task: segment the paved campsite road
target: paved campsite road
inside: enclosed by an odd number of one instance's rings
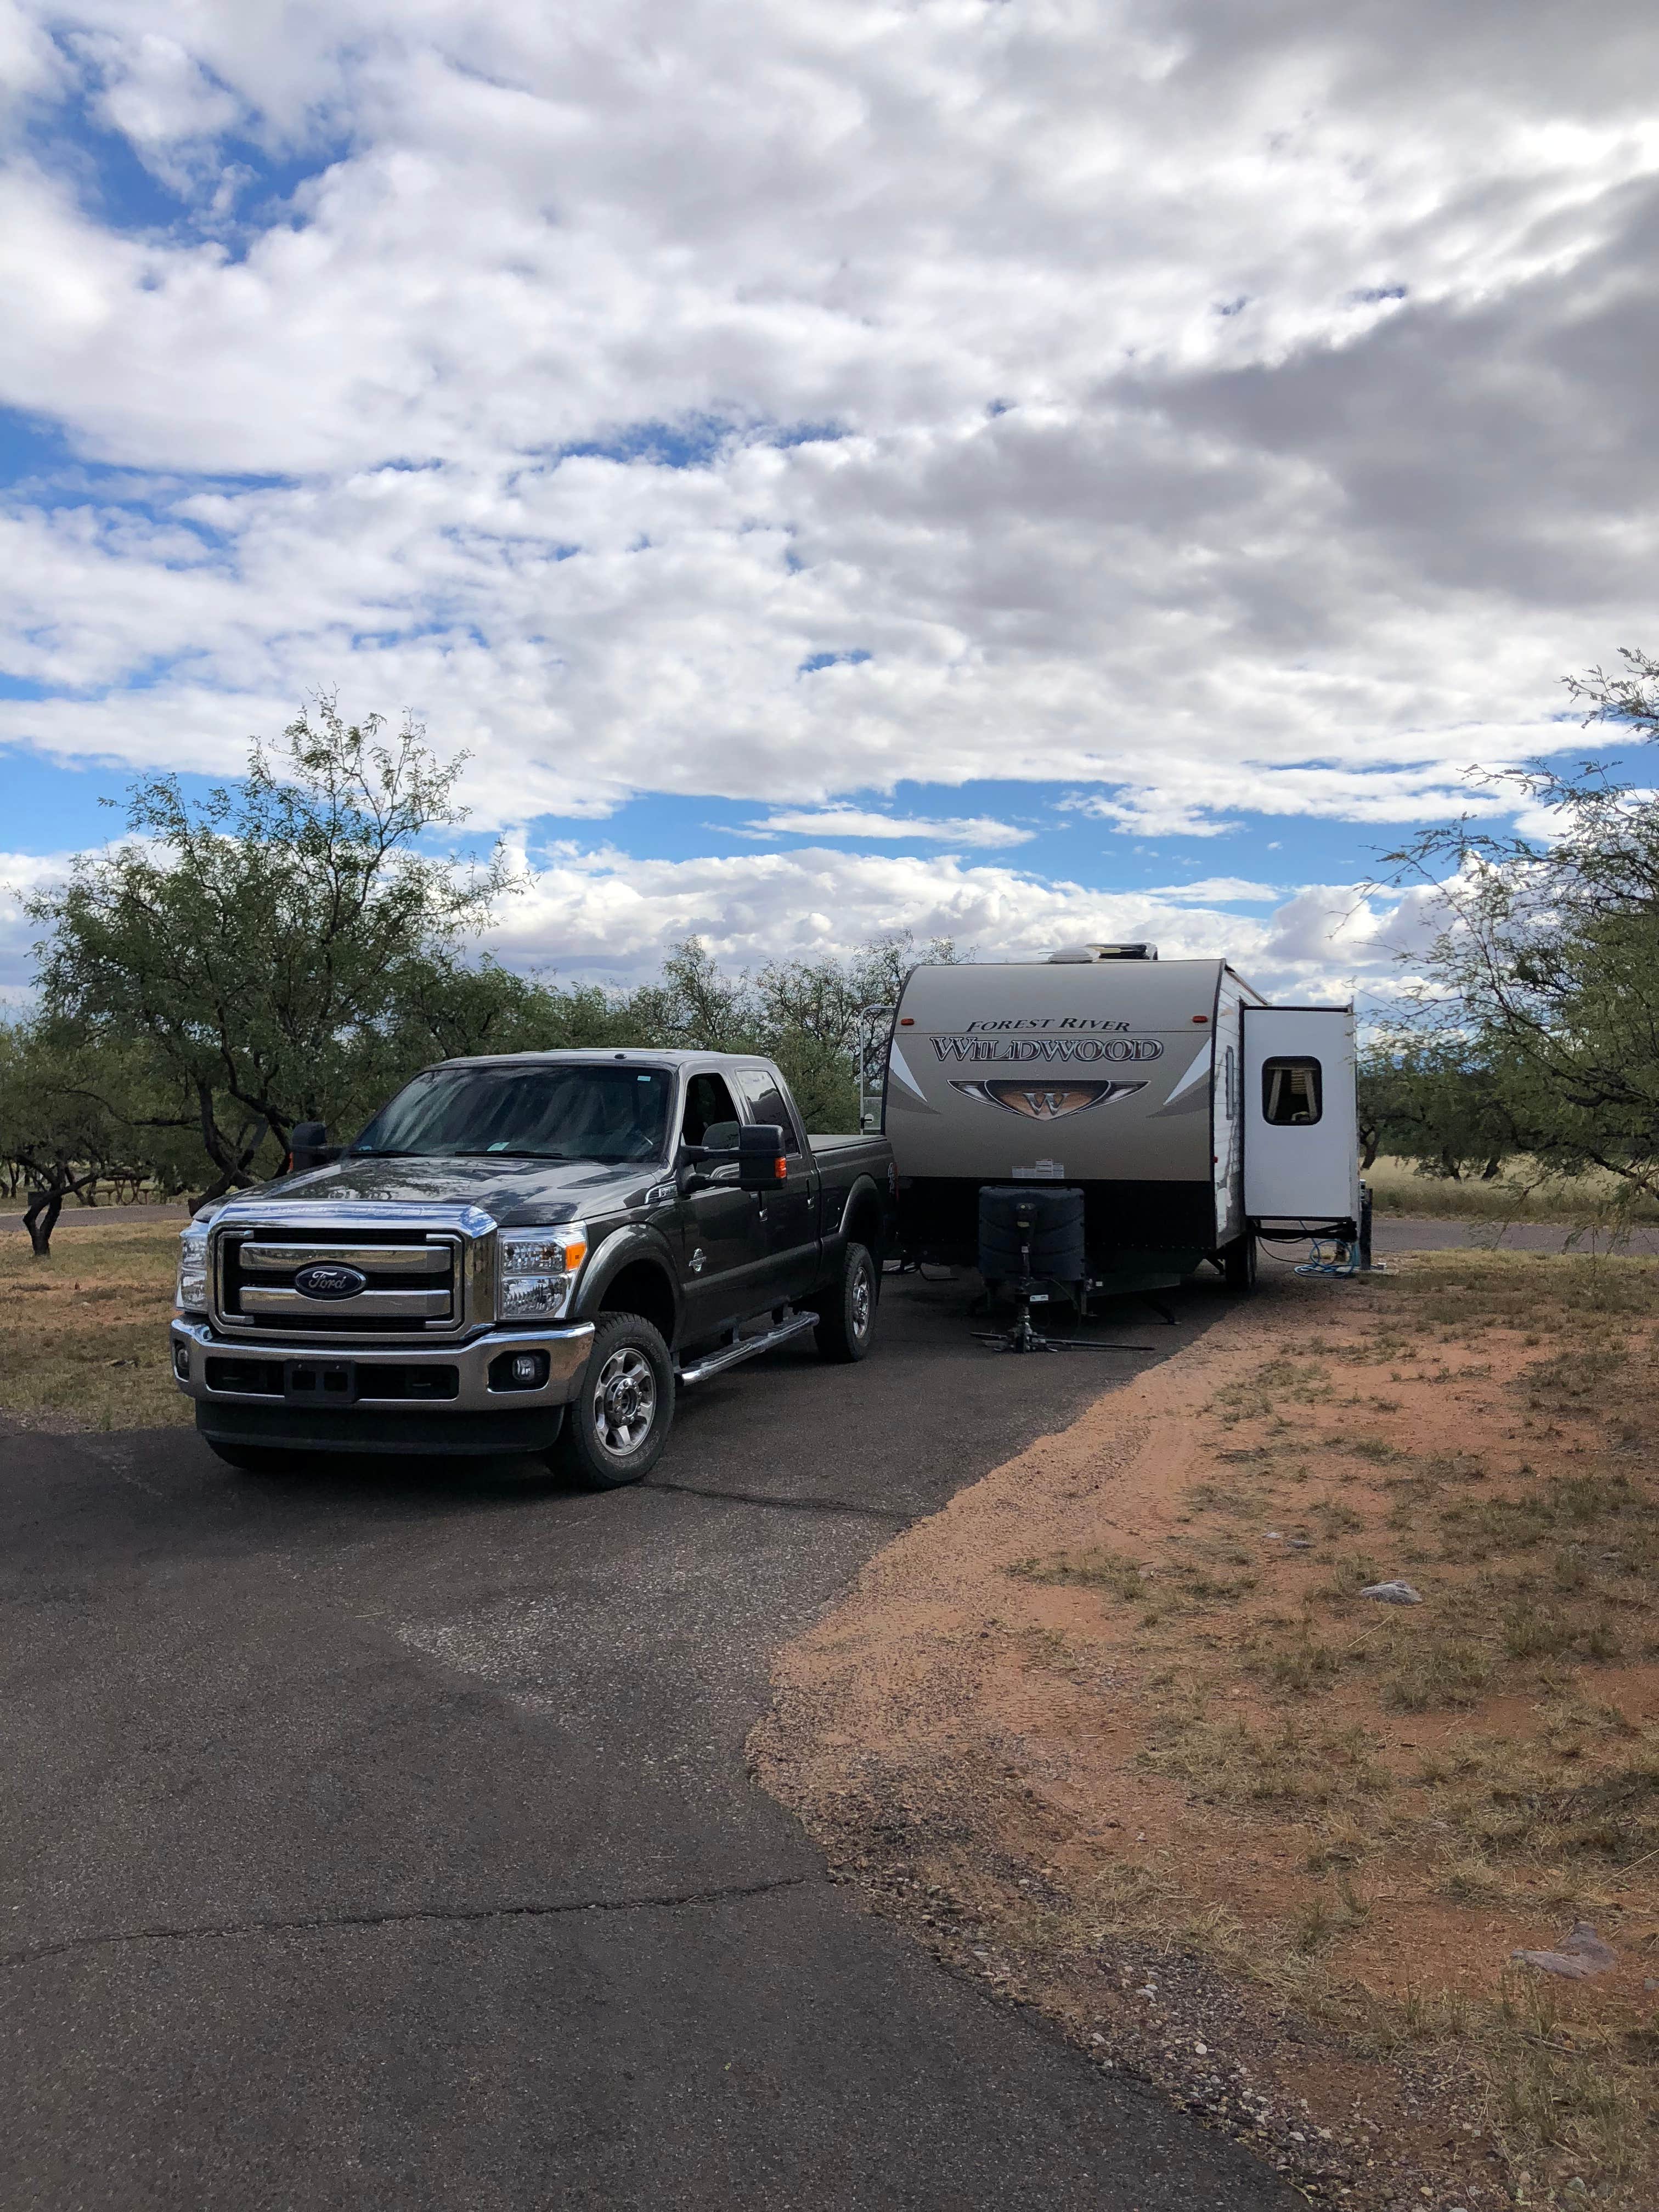
[[[1043,2025],[954,1978],[828,1883],[816,1850],[744,1774],[744,1738],[768,1697],[768,1659],[899,1528],[1147,1362],[1096,1351],[1014,1361],[974,1343],[960,1286],[889,1281],[880,1347],[861,1370],[831,1370],[793,1346],[692,1395],[657,1481],[604,1498],[536,1489],[522,1479],[358,1462],[256,1479],[223,1469],[187,1431],[0,1439],[4,1634],[0,1781],[0,2202],[39,2212],[350,2208],[1021,2208],[1257,2212],[1300,2203],[1237,2148],[1091,2065]],[[1220,1295],[1191,1293],[1176,1328],[1145,1320],[1109,1332],[1167,1353],[1214,1317]]]

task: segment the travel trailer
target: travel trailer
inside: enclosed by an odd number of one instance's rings
[[[1085,945],[1027,963],[920,965],[908,975],[881,1052],[869,1055],[881,1085],[869,1116],[890,1138],[898,1178],[898,1246],[908,1260],[975,1264],[980,1188],[1036,1179],[1083,1190],[1090,1289],[1154,1290],[1172,1285],[1210,1260],[1236,1291],[1254,1281],[1257,1238],[1360,1237],[1354,1021],[1352,1006],[1271,1006],[1222,959],[1159,960],[1151,945]]]

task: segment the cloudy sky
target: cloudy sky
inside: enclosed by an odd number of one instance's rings
[[[444,750],[466,746],[474,829],[507,834],[532,876],[501,940],[513,959],[621,978],[694,929],[733,961],[844,946],[882,928],[950,933],[989,956],[1091,935],[1154,935],[1167,952],[1223,951],[1273,988],[1378,978],[1420,919],[1345,890],[1412,827],[1463,809],[1462,770],[1583,744],[1559,678],[1659,635],[1653,619],[1659,40],[1650,0],[0,0],[0,879],[36,883],[111,827],[97,803],[143,767],[222,774],[323,686],[349,712],[413,710]],[[0,986],[27,973],[16,908],[0,917]]]

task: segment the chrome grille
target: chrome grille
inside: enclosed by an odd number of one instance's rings
[[[481,1246],[461,1224],[429,1225],[428,1220],[332,1224],[303,1218],[289,1223],[240,1208],[216,1221],[212,1233],[211,1282],[215,1325],[228,1334],[340,1342],[355,1338],[427,1338],[454,1334],[473,1319],[488,1317],[476,1310]],[[346,1295],[308,1295],[295,1280],[311,1267],[348,1269],[362,1278],[362,1288]],[[493,1232],[494,1222],[478,1215],[478,1229]]]

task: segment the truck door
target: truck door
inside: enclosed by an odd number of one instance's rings
[[[770,1302],[766,1281],[769,1260],[759,1200],[737,1187],[738,1170],[734,1161],[702,1168],[711,1178],[709,1186],[690,1193],[678,1207],[685,1306],[683,1340],[692,1343],[763,1309]],[[687,1145],[735,1145],[740,1112],[723,1077],[712,1070],[692,1074],[687,1082],[680,1137]]]
[[[1352,1008],[1266,1007],[1247,1005],[1243,1008],[1243,1182],[1245,1214],[1252,1221],[1357,1222],[1359,1206],[1354,1023]]]
[[[757,1067],[739,1068],[733,1078],[748,1107],[751,1121],[778,1124],[784,1129],[787,1180],[761,1200],[763,1237],[768,1257],[768,1288],[772,1303],[784,1303],[805,1296],[818,1279],[819,1229],[816,1216],[817,1174],[793,1107],[770,1069]]]

